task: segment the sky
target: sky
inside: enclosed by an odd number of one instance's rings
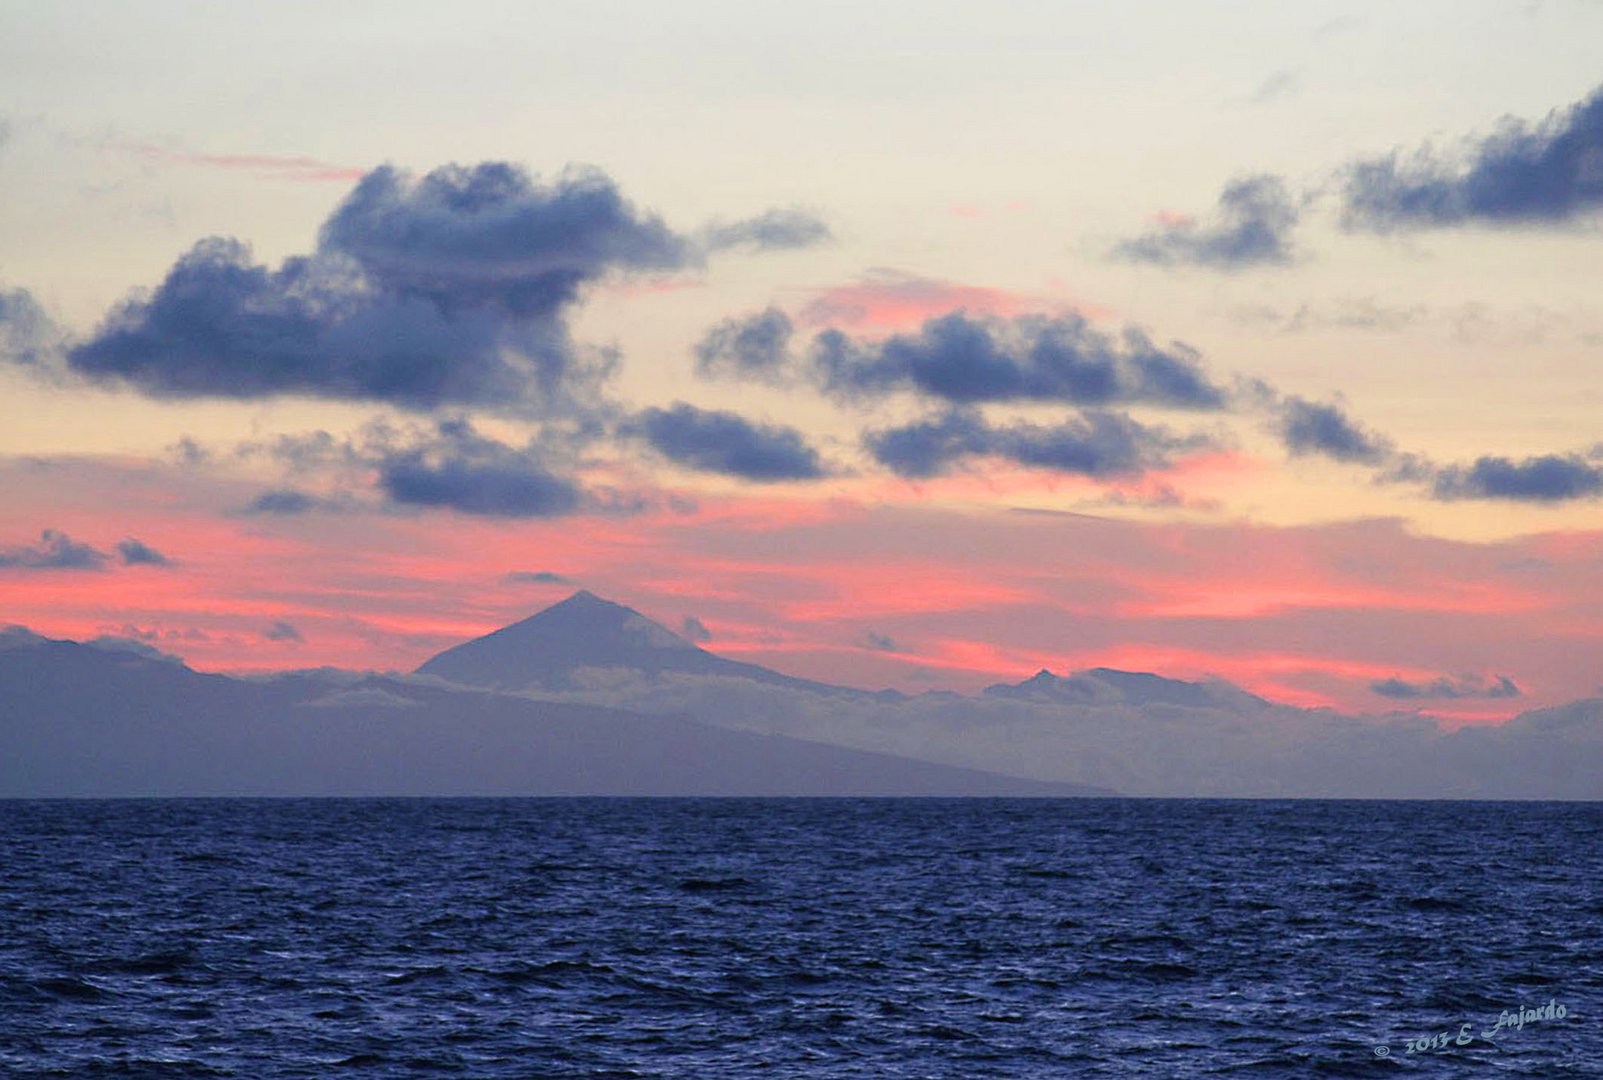
[[[513,3],[47,4],[0,1],[0,620],[57,637],[134,636],[211,671],[338,666],[407,671],[435,652],[589,587],[721,653],[803,676],[867,687],[959,690],[1096,665],[1226,679],[1284,703],[1482,723],[1599,693],[1603,618],[1603,302],[1603,3],[1587,0],[1381,4]]]

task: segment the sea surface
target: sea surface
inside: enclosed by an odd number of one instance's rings
[[[0,1077],[38,1077],[865,1077],[1603,1077],[1603,804],[1549,804],[1100,800],[416,800],[0,801]],[[1445,1046],[1410,1051],[1410,1041],[1446,1033]],[[1545,1013],[1495,1032],[1500,1014]]]

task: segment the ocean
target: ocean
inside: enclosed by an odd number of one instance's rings
[[[1603,1077],[1603,804],[1107,800],[608,799],[0,801],[0,1076],[33,1077],[686,1077]]]

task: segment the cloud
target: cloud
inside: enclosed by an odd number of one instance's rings
[[[1444,154],[1427,145],[1405,156],[1398,153],[1354,163],[1346,169],[1344,219],[1348,227],[1384,231],[1400,228],[1444,227],[1473,223],[1512,225],[1562,225],[1603,206],[1603,91],[1602,87],[1588,98],[1535,124],[1508,116],[1491,135],[1469,140],[1457,154]]]
[[[152,660],[183,666],[184,662],[181,657],[164,651],[150,644],[144,639],[130,636],[110,635],[102,635],[83,642],[86,646],[108,652],[129,654]]]
[[[69,367],[86,378],[124,383],[158,399],[206,397],[252,399],[286,395],[383,402],[417,410],[447,405],[529,403],[535,384],[543,384],[554,400],[573,390],[562,383],[595,383],[599,369],[582,370],[559,325],[550,322],[515,325],[497,312],[466,306],[445,309],[425,297],[391,294],[373,285],[349,259],[328,255],[289,259],[276,271],[254,263],[246,245],[212,237],[189,250],[150,295],[129,300],[105,321],[94,337],[68,351]]]
[[[1285,69],[1270,73],[1248,98],[1251,104],[1266,104],[1285,99],[1296,94],[1300,86],[1300,73],[1294,69]]]
[[[1467,725],[1451,732],[1426,716],[1355,717],[1327,709],[1305,709],[1267,703],[1221,682],[1216,693],[1163,701],[1096,700],[1081,702],[1022,700],[1008,696],[939,694],[851,699],[737,678],[675,674],[613,680],[603,687],[540,696],[667,715],[687,714],[719,727],[801,738],[1039,779],[1095,784],[1140,796],[1388,798],[1598,798],[1603,702],[1589,701],[1521,715],[1500,726]],[[1555,772],[1554,761],[1569,761],[1573,767]]]
[[[632,204],[604,172],[571,167],[546,182],[505,161],[447,166],[417,177],[387,165],[369,171],[322,224],[316,250],[272,267],[255,262],[247,245],[221,236],[202,240],[178,260],[154,290],[132,295],[108,315],[94,335],[66,352],[69,369],[87,379],[122,384],[154,397],[251,399],[297,396],[384,403],[415,410],[477,406],[529,417],[590,415],[599,410],[601,387],[618,366],[615,350],[580,346],[570,336],[568,318],[588,286],[614,273],[657,272],[701,264],[709,248]],[[722,247],[775,247],[810,242],[824,226],[801,211],[777,211],[719,228]]]
[[[760,313],[727,319],[714,326],[695,347],[697,373],[706,378],[729,377],[765,381],[781,381],[791,363],[789,348],[794,326],[788,316],[778,308],[770,307]]]
[[[755,424],[732,412],[705,410],[680,402],[667,409],[653,407],[643,410],[620,426],[620,434],[641,439],[665,458],[677,464],[704,471],[759,481],[811,480],[827,475],[816,450],[794,428]]]
[[[712,641],[712,635],[703,623],[696,617],[687,615],[683,619],[681,625],[681,634],[688,640],[700,644]]]
[[[832,233],[827,224],[816,215],[798,208],[775,208],[753,217],[730,223],[714,223],[704,230],[702,240],[704,247],[712,253],[739,247],[761,251],[793,249],[815,245],[832,239]]]
[[[512,583],[573,585],[577,583],[566,576],[550,571],[512,571],[507,574],[505,579]]]
[[[1460,465],[1441,467],[1434,470],[1433,497],[1443,500],[1484,499],[1551,503],[1598,496],[1603,490],[1603,469],[1578,455],[1547,454],[1516,461],[1506,457],[1482,456],[1468,467]]]
[[[130,537],[118,542],[116,546],[116,551],[123,565],[127,566],[144,565],[166,567],[173,565],[172,561],[166,556],[138,539]]]
[[[186,151],[152,142],[117,140],[107,140],[100,144],[104,149],[126,153],[149,162],[165,162],[235,171],[248,171],[261,177],[304,182],[350,182],[358,179],[365,173],[365,169],[333,163],[303,155],[249,154],[209,154]]]
[[[583,493],[575,482],[552,471],[541,448],[533,442],[520,449],[481,436],[465,421],[441,422],[430,439],[376,452],[380,489],[396,504],[454,509],[472,515],[520,518],[555,517],[573,513],[582,505]]]
[[[818,334],[809,361],[813,375],[826,391],[848,400],[905,390],[953,404],[1032,401],[1090,405],[1138,402],[1192,409],[1216,409],[1224,407],[1228,395],[1201,371],[1199,354],[1180,342],[1160,349],[1139,329],[1129,328],[1117,339],[1091,326],[1081,315],[1024,316],[1010,320],[970,316],[961,312],[926,321],[917,334],[900,334],[876,341],[852,338],[835,329]]]
[[[1291,312],[1269,305],[1245,305],[1234,308],[1228,313],[1231,320],[1242,325],[1267,325],[1280,332],[1290,334],[1330,329],[1378,332],[1397,332],[1419,323],[1430,315],[1432,311],[1423,305],[1398,306],[1384,303],[1371,296],[1352,296],[1321,303],[1303,303]]]
[[[0,568],[12,568],[34,570],[101,570],[109,558],[106,554],[89,545],[72,540],[67,534],[55,529],[43,529],[38,544],[0,548]]]
[[[381,288],[398,295],[423,298],[443,309],[486,308],[514,316],[548,318],[574,301],[581,286],[613,269],[661,270],[682,267],[692,255],[687,243],[654,215],[637,212],[605,174],[593,169],[567,169],[551,184],[539,184],[520,168],[504,162],[486,162],[473,167],[445,166],[415,180],[389,165],[370,171],[321,228],[321,246],[350,255]]]
[[[1294,455],[1322,455],[1339,461],[1374,465],[1382,463],[1391,455],[1392,448],[1386,439],[1362,428],[1348,417],[1338,405],[1310,402],[1298,397],[1287,397],[1278,407],[1279,432],[1286,447]]]
[[[0,362],[26,368],[39,375],[54,375],[62,351],[63,337],[61,331],[26,289],[0,290]]]
[[[1293,260],[1291,234],[1301,215],[1283,180],[1271,175],[1256,175],[1233,180],[1221,191],[1215,220],[1204,225],[1189,219],[1171,220],[1144,235],[1121,243],[1114,250],[1115,257],[1166,266],[1193,265],[1229,270],[1259,265],[1287,264]]]
[[[299,643],[304,642],[305,638],[297,628],[288,622],[280,620],[274,622],[267,630],[263,631],[263,637],[267,640],[276,642]]]
[[[912,328],[931,318],[957,311],[1007,317],[1062,308],[1067,305],[1063,299],[945,281],[888,268],[875,268],[852,283],[814,290],[798,317],[806,325],[861,329]]]
[[[246,508],[245,512],[291,516],[309,512],[321,505],[322,501],[314,496],[294,489],[276,489],[259,494]]]
[[[871,630],[864,632],[858,643],[863,647],[874,651],[890,653],[902,653],[902,648],[894,639],[887,635]]]
[[[1380,680],[1370,684],[1371,691],[1380,696],[1402,700],[1425,699],[1462,699],[1469,698],[1492,699],[1520,697],[1523,691],[1507,676],[1499,675],[1489,685],[1482,680],[1454,679],[1444,676],[1428,682],[1411,682],[1395,677]]]
[[[921,479],[942,475],[971,457],[998,457],[1029,467],[1104,479],[1137,476],[1150,469],[1167,465],[1173,451],[1202,448],[1207,441],[1193,437],[1179,438],[1160,428],[1144,425],[1125,415],[1093,410],[1053,426],[1019,423],[1003,426],[990,425],[975,409],[955,409],[929,420],[864,434],[865,449],[877,462],[904,478]]]

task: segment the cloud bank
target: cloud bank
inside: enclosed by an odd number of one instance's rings
[[[827,226],[802,210],[778,210],[712,229],[704,239],[682,234],[627,200],[610,177],[596,169],[571,168],[544,182],[505,161],[443,167],[417,177],[387,165],[368,172],[322,224],[316,250],[273,267],[256,263],[247,244],[221,236],[202,240],[181,257],[155,289],[133,295],[108,315],[94,335],[66,350],[67,368],[85,379],[128,387],[152,397],[254,399],[291,395],[387,404],[407,409],[484,408],[535,419],[594,411],[603,384],[617,365],[614,353],[574,343],[567,322],[587,287],[610,275],[662,271],[697,265],[712,251],[736,248],[759,251],[807,245],[828,237]],[[35,364],[36,310],[25,293],[0,295],[7,359],[15,365]]]
[[[1199,353],[1182,343],[1159,348],[1140,329],[1128,328],[1118,337],[1097,329],[1079,314],[1001,318],[957,312],[925,321],[919,331],[880,338],[854,337],[834,328],[820,332],[801,356],[788,349],[794,329],[785,313],[773,309],[718,324],[697,347],[698,364],[705,375],[772,378],[787,373],[808,379],[830,395],[849,401],[906,392],[953,405],[1032,402],[1098,406],[1132,402],[1204,411],[1225,408],[1229,395],[1202,370]]]

